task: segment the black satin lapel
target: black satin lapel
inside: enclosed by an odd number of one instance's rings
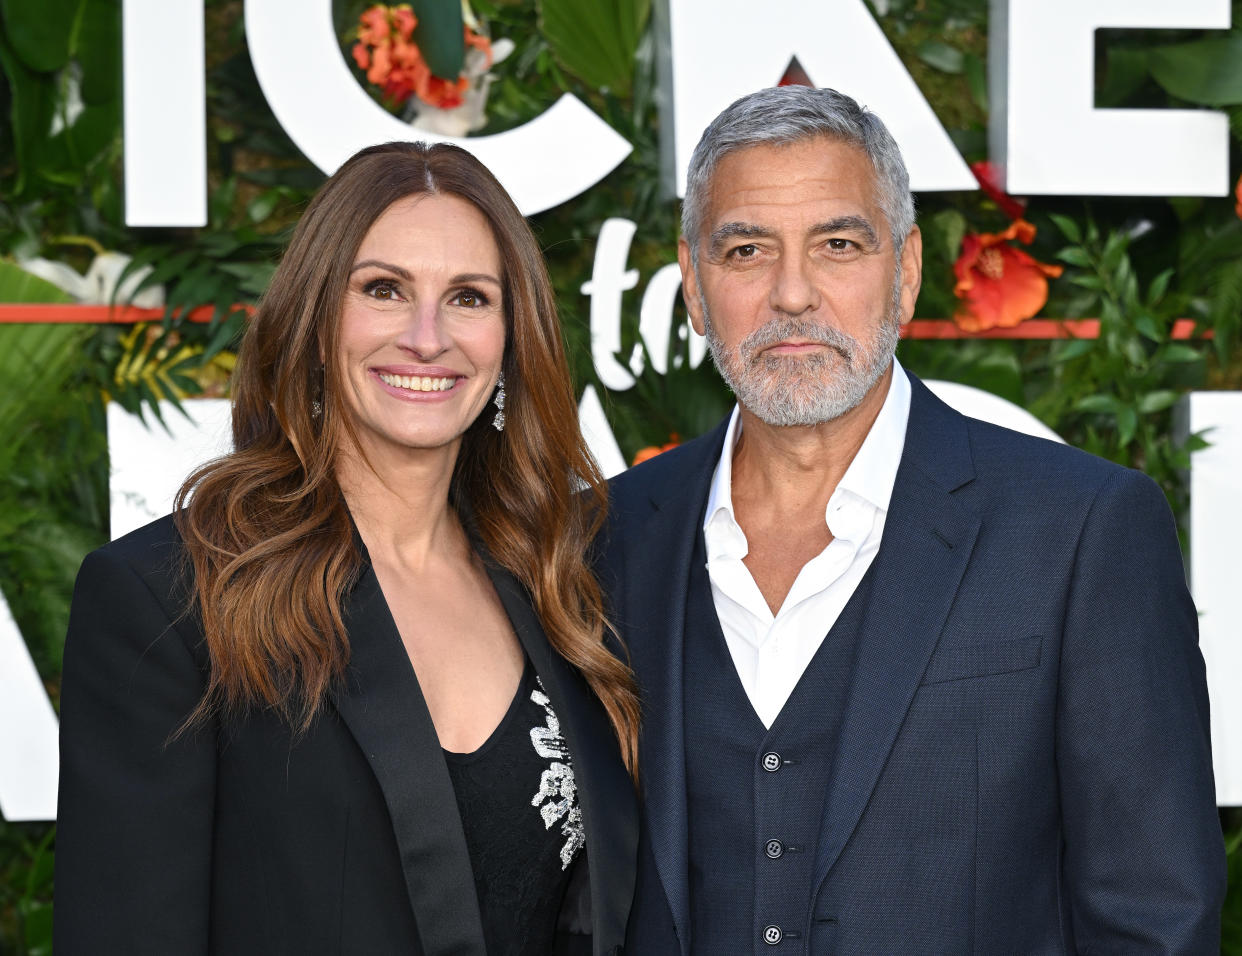
[[[605,711],[583,679],[550,645],[525,589],[509,572],[489,562],[486,568],[516,634],[538,673],[558,719],[570,753],[585,830],[592,899],[593,947],[598,953],[622,944],[635,881],[638,834],[637,808],[633,786],[621,760],[619,746]]]
[[[876,563],[868,607],[859,640],[855,669],[843,717],[834,771],[825,807],[815,887],[819,886],[855,828],[890,753],[952,605],[980,527],[980,518],[962,508],[952,496],[904,458],[896,483]]]
[[[701,534],[701,520],[711,478],[718,462],[725,429],[723,425],[704,442],[699,453],[652,494],[650,511],[626,530],[625,566],[618,625],[628,642],[643,698],[643,725],[640,750],[640,778],[656,868],[667,897],[683,953],[688,952],[689,930],[688,831],[684,728],[684,646],[690,565],[696,536]]]
[[[351,659],[346,687],[335,695],[337,709],[366,756],[382,788],[394,828],[410,901],[425,952],[439,956],[487,956],[471,865],[452,784],[432,720],[411,665],[373,570],[368,566],[350,596],[346,621],[351,641]]]

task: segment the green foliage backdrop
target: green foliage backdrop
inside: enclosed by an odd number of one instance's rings
[[[203,229],[129,229],[123,224],[121,171],[120,0],[0,0],[0,302],[58,301],[64,294],[13,265],[39,255],[85,271],[96,249],[118,250],[153,268],[143,285],[166,288],[165,321],[137,331],[119,326],[0,326],[0,583],[54,700],[71,582],[82,556],[107,538],[107,452],[102,429],[104,396],[150,413],[157,399],[198,391],[234,344],[245,318],[235,307],[260,296],[295,218],[323,177],[295,148],[265,105],[246,52],[241,0],[206,0],[210,221]],[[1149,472],[1180,510],[1186,496],[1181,476],[1198,439],[1180,445],[1173,440],[1172,406],[1190,388],[1242,388],[1242,223],[1231,199],[1091,199],[1040,197],[1024,213],[1038,229],[1032,255],[1066,267],[1052,287],[1044,315],[1101,319],[1097,341],[904,341],[900,359],[920,375],[969,383],[1025,405],[1071,443]],[[510,128],[537,115],[565,91],[577,95],[635,146],[632,155],[592,191],[533,219],[550,264],[578,384],[599,387],[624,453],[704,431],[728,409],[729,399],[709,365],[690,370],[681,338],[667,376],[646,370],[629,392],[602,390],[589,359],[588,301],[582,294],[603,220],[618,215],[639,224],[629,260],[641,282],[623,301],[623,355],[638,347],[638,307],[646,281],[675,255],[678,209],[661,178],[651,0],[473,0],[492,37],[513,39],[517,50],[496,69],[484,134]],[[1099,31],[1096,104],[1107,107],[1214,107],[1229,113],[1232,182],[1242,170],[1242,2],[1234,0],[1232,31]],[[968,162],[986,160],[988,0],[870,0],[878,21]],[[0,952],[49,953],[54,826],[0,822]],[[947,318],[957,309],[952,268],[966,234],[1001,231],[1009,220],[985,192],[919,196],[927,262],[918,316]],[[1232,890],[1227,909],[1224,952],[1242,953],[1242,815],[1225,811]],[[423,0],[414,6],[426,22],[416,41],[453,34],[458,0]],[[344,38],[366,3],[338,0],[333,15]],[[1214,338],[1173,341],[1172,322],[1184,316]],[[202,326],[178,320],[179,309],[210,306],[214,319]],[[434,56],[460,57],[447,40]],[[745,55],[745,31],[739,27],[737,55]]]

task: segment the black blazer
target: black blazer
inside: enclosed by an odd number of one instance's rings
[[[911,376],[912,398],[906,440],[877,556],[832,772],[823,782],[823,807],[807,924],[795,927],[811,953],[1218,953],[1226,861],[1214,799],[1205,672],[1172,516],[1161,492],[1149,478],[1079,451],[963,417]],[[627,946],[644,956],[683,956],[691,951],[685,753],[697,743],[683,734],[683,696],[694,684],[682,666],[690,560],[724,435],[723,427],[617,477],[598,565],[614,600],[614,620],[628,643],[646,709],[639,749],[645,795],[638,881]]]
[[[188,615],[182,546],[170,518],[164,518],[87,556],[76,584],[64,661],[55,911],[55,949],[63,954],[411,954],[485,956],[472,873],[453,790],[433,724],[370,563],[349,595],[346,618],[353,653],[345,681],[305,735],[297,738],[275,714],[254,711],[236,726],[212,725],[170,740],[203,693],[208,662],[200,626]],[[592,937],[594,954],[619,953],[633,890],[637,825],[633,791],[603,709],[580,676],[551,649],[523,588],[504,570],[488,567],[501,601],[557,712],[572,756],[587,839],[585,872],[576,873],[565,908]]]

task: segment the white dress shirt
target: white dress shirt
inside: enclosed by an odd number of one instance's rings
[[[894,372],[885,402],[858,452],[828,501],[825,520],[833,539],[823,551],[804,565],[775,617],[742,559],[748,554],[748,542],[734,515],[731,491],[732,455],[743,426],[736,406],[725,436],[722,454],[711,483],[704,523],[707,565],[715,608],[739,678],[760,720],[770,728],[816,652],[870,566],[878,550],[904,444],[910,406],[910,383],[899,363],[894,358]]]

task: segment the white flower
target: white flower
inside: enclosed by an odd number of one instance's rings
[[[139,308],[163,308],[165,300],[163,286],[147,287],[135,295],[134,290],[152,271],[152,267],[145,266],[131,272],[118,287],[118,280],[131,260],[130,256],[118,252],[106,251],[96,256],[84,277],[66,263],[39,258],[21,259],[18,264],[24,270],[57,286],[83,304],[131,304]]]

